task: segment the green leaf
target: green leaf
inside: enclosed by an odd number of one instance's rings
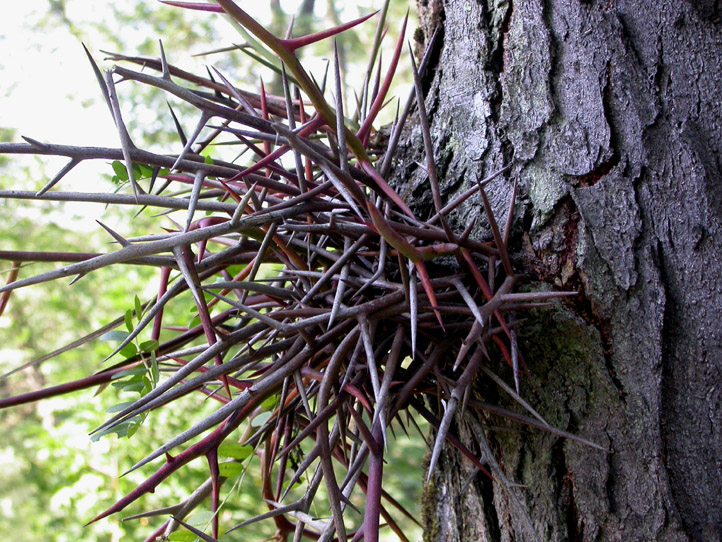
[[[137,347],[131,342],[124,347],[120,350],[120,354],[126,358],[134,357],[137,353]]]
[[[262,402],[261,407],[265,410],[269,410],[275,407],[279,399],[277,395],[273,395]]]
[[[124,316],[126,328],[128,329],[129,333],[132,333],[134,327],[132,319],[132,310],[128,309],[125,314]]]
[[[144,352],[152,352],[158,349],[159,345],[158,341],[154,340],[150,340],[144,342],[140,344],[140,350]]]
[[[145,383],[141,381],[142,382],[133,382],[129,383],[123,382],[113,383],[114,387],[117,384],[126,384],[123,386],[121,386],[123,391],[130,392],[138,392],[142,391],[145,386]]]
[[[134,298],[135,311],[135,315],[137,319],[140,323],[141,320],[142,314],[142,306],[140,301],[137,295]]]
[[[138,166],[140,173],[139,177],[142,178],[148,178],[152,177],[153,167],[143,164],[134,164],[134,166]]]
[[[212,159],[209,155],[206,155],[204,159],[205,164],[211,165],[215,164],[214,163]]]
[[[127,402],[122,402],[112,406],[107,409],[106,408],[106,413],[112,413],[119,412],[126,408],[128,406],[134,403],[132,402],[134,401],[129,401]]]
[[[91,436],[91,441],[96,442],[102,437],[108,435],[113,434],[117,434],[119,438],[126,436],[129,428],[131,424],[131,421],[126,421],[116,426],[109,428],[103,430],[96,433]]]
[[[126,436],[127,438],[131,438],[138,430],[140,428],[140,424],[134,424],[129,426],[126,432]]]
[[[259,427],[266,423],[272,416],[272,412],[262,412],[255,416],[251,422],[251,426],[255,427]]]
[[[219,463],[219,472],[220,476],[227,478],[232,478],[237,476],[241,474],[244,468],[242,463],[232,462]]]
[[[188,524],[198,528],[202,528],[210,523],[214,516],[214,514],[210,511],[202,511],[195,514],[185,521],[188,523]]]
[[[247,445],[243,445],[238,443],[224,442],[218,448],[218,453],[223,456],[239,460],[244,460],[253,454],[253,447]]]
[[[128,181],[129,180],[127,169],[124,163],[116,160],[117,161],[112,162],[112,166],[113,170],[118,178],[122,181]]]
[[[140,366],[134,368],[122,371],[112,376],[110,380],[116,380],[122,378],[129,377],[141,377],[147,373],[146,367]]]
[[[151,372],[153,380],[154,385],[157,385],[159,381],[159,371],[158,364],[156,356],[155,351],[151,351]]]
[[[100,338],[101,341],[116,341],[121,342],[128,337],[129,333],[124,331],[118,330],[114,330],[103,334]]]
[[[229,274],[233,277],[237,276],[242,271],[245,269],[246,265],[232,265],[226,268],[226,269]]]
[[[135,179],[141,179],[142,177],[142,172],[139,164],[133,163],[132,166],[133,174]]]
[[[170,534],[168,538],[169,541],[178,542],[192,542],[196,540],[197,536],[191,532],[187,530],[179,530]]]
[[[188,326],[190,330],[191,329],[201,324],[200,316],[196,315],[190,322]],[[197,310],[194,306],[193,311]]]

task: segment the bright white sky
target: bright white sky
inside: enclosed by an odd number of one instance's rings
[[[20,136],[24,135],[43,141],[67,144],[119,147],[119,140],[114,124],[101,97],[96,81],[78,38],[54,15],[55,21],[36,30],[40,22],[47,17],[50,3],[46,0],[26,0],[17,2],[4,1],[0,28],[0,127],[16,129],[15,141],[21,141]],[[105,20],[111,25],[109,3],[92,0],[65,0],[66,15],[80,31],[83,39],[102,69],[110,66],[99,49],[113,48],[106,38],[93,29],[92,22]],[[98,177],[110,173],[107,164],[97,161],[79,165],[54,189],[66,191],[107,191],[108,185],[98,183]],[[45,217],[61,223],[75,216],[72,228],[98,228],[94,221],[103,215],[103,205],[65,203],[63,216]],[[365,0],[347,5],[341,15],[344,21],[381,7],[382,0]],[[189,54],[203,51],[184,51],[183,45],[165,42],[170,61],[191,69],[194,61]],[[219,17],[218,35],[209,49],[225,44],[238,43],[238,32]],[[270,21],[270,12],[267,1],[242,2],[244,8],[261,21]],[[133,44],[144,40],[143,29],[119,28],[129,51],[133,51]],[[66,159],[51,159],[46,162],[44,176],[51,176],[66,163]],[[281,4],[286,13],[296,12],[302,0],[283,0]],[[175,9],[153,0],[126,0],[129,6],[144,1],[160,10]],[[14,164],[31,164],[38,170],[38,162],[30,157],[13,157]],[[319,17],[325,16],[326,1],[316,1]],[[198,73],[204,73],[204,59],[200,58],[196,64]],[[13,184],[13,188],[34,190],[38,187]],[[198,17],[214,17],[210,14],[198,13]],[[36,179],[45,182],[48,178]]]
[[[118,142],[113,122],[102,100],[93,74],[77,37],[63,24],[45,25],[40,33],[32,29],[46,16],[49,4],[46,0],[27,0],[18,2],[4,2],[0,30],[0,126],[17,128],[22,134],[48,141],[82,145],[117,146]],[[86,23],[106,19],[108,15],[107,3],[94,0],[66,0],[67,16],[87,37],[89,48],[101,65],[103,56],[97,49],[108,48],[108,44]],[[270,20],[270,13],[267,2],[252,2],[244,8],[261,20]],[[234,43],[240,40],[237,33],[229,24],[218,24],[220,42]],[[123,40],[130,45],[142,41],[146,36],[134,34],[134,28],[122,28]],[[170,56],[174,50],[183,54],[183,63],[187,66],[189,59],[181,47],[165,44]],[[281,2],[285,9],[294,10],[300,1]],[[151,0],[146,0],[160,9],[176,9]]]
[[[62,144],[119,147],[119,141],[115,126],[100,93],[96,80],[77,36],[54,14],[48,14],[50,2],[46,0],[25,0],[17,2],[4,1],[0,28],[0,127],[15,129],[15,142],[23,135],[43,141]],[[100,49],[115,49],[93,26],[97,22],[113,25],[110,3],[92,0],[65,0],[66,14],[82,35],[82,39],[102,69],[111,67]],[[64,203],[61,212],[48,213],[42,204],[26,207],[24,211],[37,220],[51,221],[76,231],[97,230],[96,218],[115,228],[123,226],[105,215],[103,204]],[[182,43],[174,44],[164,39],[165,48],[171,62],[198,73],[205,73],[204,63],[213,62],[213,57],[192,58],[190,54],[240,42],[237,30],[217,15],[196,12],[198,17],[214,17],[218,21],[214,42],[199,50],[187,51]],[[95,192],[108,191],[110,186],[102,180],[112,174],[104,160],[81,163],[57,185],[53,190]],[[31,164],[35,173],[32,186],[23,186],[29,181],[21,174],[11,187],[21,190],[37,190],[68,161],[64,158],[48,158],[41,161],[30,156],[16,156],[11,160],[18,166]],[[381,7],[383,0],[362,0],[345,6],[340,18],[347,21]],[[117,27],[130,55],[136,45],[145,40],[147,28]],[[242,2],[243,7],[261,22],[270,21],[271,15],[268,1]],[[152,0],[126,0],[128,7],[144,1],[157,10],[177,9]],[[281,5],[286,13],[297,12],[302,0],[282,0]],[[317,16],[324,18],[327,4],[324,0],[317,0]],[[310,67],[312,72],[321,72],[325,63],[320,58],[317,64]],[[384,44],[391,47],[396,36],[393,28]],[[405,99],[410,85],[404,85],[400,95]],[[49,17],[52,24],[39,25]],[[121,108],[127,111],[124,106],[121,86]],[[392,106],[383,114],[392,115]],[[406,55],[402,55],[402,63],[409,61]],[[365,24],[375,25],[374,19]]]

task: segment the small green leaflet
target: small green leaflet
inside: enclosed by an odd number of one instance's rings
[[[253,454],[253,448],[248,445],[244,445],[236,443],[229,443],[223,442],[218,448],[218,452],[220,455],[238,460],[244,460]]]
[[[237,476],[241,474],[244,468],[243,464],[235,462],[227,462],[219,464],[219,472],[220,476],[227,478],[232,478]]]
[[[132,310],[128,309],[125,314],[124,316],[126,328],[128,329],[129,333],[133,331],[134,327],[132,319]]]
[[[115,374],[111,378],[111,380],[115,380],[126,377],[130,376],[135,377],[140,376],[144,376],[147,372],[145,368],[141,366],[125,370]]]
[[[251,426],[256,427],[262,426],[264,424],[271,418],[272,414],[271,412],[262,412],[253,418],[251,422]]]
[[[158,363],[156,357],[155,351],[151,351],[151,372],[153,380],[153,385],[156,386],[159,381],[159,372]],[[156,348],[157,350],[157,345]]]
[[[120,350],[120,354],[126,358],[130,358],[136,355],[138,351],[136,345],[131,342],[124,347]]]
[[[124,182],[129,180],[127,169],[124,163],[116,160],[112,164],[112,168],[119,180]]]
[[[262,402],[261,406],[264,410],[268,409],[275,408],[276,404],[278,400],[279,399],[277,395],[272,395],[272,396],[268,398]]]
[[[202,511],[193,515],[193,516],[186,520],[186,523],[193,526],[197,528],[202,528],[209,524],[212,520],[214,516],[213,512],[207,511]]]
[[[117,404],[112,406],[107,409],[106,408],[106,413],[112,413],[119,412],[126,408],[127,406],[131,405],[135,401],[128,401],[126,402],[119,403]]]
[[[140,301],[137,295],[134,298],[135,315],[137,319],[140,323],[143,310],[142,312],[142,306]]]
[[[195,541],[198,537],[190,531],[186,530],[179,530],[170,534],[168,538],[169,541],[178,542],[191,542]]]
[[[112,385],[115,387],[127,392],[140,392],[145,388],[145,383],[141,381],[142,382],[133,382],[129,383],[125,382],[114,382]]]
[[[126,166],[124,162],[116,160],[112,162],[111,166],[115,174],[113,178],[113,182],[125,182],[129,180],[129,178]],[[136,180],[151,178],[153,173],[153,167],[145,164],[133,163],[132,166],[133,174]],[[164,176],[169,174],[170,170],[167,168],[161,168],[158,173],[159,176]]]
[[[158,341],[154,340],[150,340],[144,342],[140,344],[140,350],[143,352],[152,352],[158,349],[159,345]]]
[[[101,341],[116,341],[121,342],[127,338],[129,334],[128,332],[118,330],[114,330],[103,334],[100,338]]]

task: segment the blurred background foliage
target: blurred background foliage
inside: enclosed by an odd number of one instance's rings
[[[230,75],[238,86],[257,90],[259,77],[264,77],[271,92],[278,91],[274,75],[259,69],[240,51],[191,57],[238,42],[238,37],[222,18],[168,7],[149,0],[100,4],[86,0],[47,0],[13,10],[0,28],[0,45],[7,54],[0,59],[0,74],[7,83],[1,93],[0,141],[20,141],[21,134],[52,142],[117,146],[97,125],[113,126],[78,42],[82,42],[100,58],[100,50],[157,57],[160,37],[172,64],[205,75],[205,62]],[[132,398],[112,386],[101,392],[89,390],[0,412],[0,532],[18,542],[142,540],[164,520],[122,521],[117,515],[87,528],[82,525],[145,479],[142,471],[120,477],[134,462],[209,411],[204,395],[191,396],[155,413],[131,439],[108,436],[91,443],[88,433],[105,419],[107,408]],[[0,322],[0,373],[4,373],[75,340],[123,315],[133,305],[136,294],[143,302],[154,298],[158,272],[148,267],[127,266],[121,274],[107,268],[90,274],[69,288],[50,282],[14,292]],[[0,200],[0,250],[104,252],[112,249],[106,233],[90,219],[98,217],[127,236],[158,229],[163,223],[148,210],[132,220],[120,210],[46,202],[41,205],[17,200]],[[10,396],[77,379],[101,369],[112,343],[97,340],[0,381],[0,397]],[[257,16],[281,35],[294,15],[296,36],[348,20],[382,6],[380,1],[370,0],[349,5],[336,0],[270,1]],[[180,146],[162,94],[146,87],[121,85],[121,103],[134,141],[158,149]],[[401,435],[396,443],[389,443],[388,490],[418,518],[420,514],[419,500],[425,444],[421,438]],[[0,189],[39,190],[63,164],[35,157],[0,157]],[[221,495],[226,499],[221,522],[227,528],[265,509],[252,474],[227,481]],[[206,478],[207,466],[197,460],[141,501],[145,510],[177,504]],[[350,74],[364,72],[376,23],[370,22],[338,39],[346,85],[361,86]],[[97,168],[79,168],[63,181],[65,190],[112,191],[110,164],[99,164]],[[321,74],[331,45],[325,42],[304,52],[316,73]],[[403,0],[393,0],[387,18],[395,32],[408,6]],[[176,307],[170,317],[181,325],[189,325],[192,314]],[[273,525],[260,523],[252,534],[258,541],[273,534]],[[421,538],[419,529],[405,518],[397,518],[413,540]],[[194,112],[175,110],[190,130],[197,120]],[[401,77],[396,95],[405,98],[408,88],[408,72]],[[55,264],[35,264],[19,273],[36,274]],[[223,538],[229,540],[249,540],[249,531],[242,530]],[[0,282],[5,282],[11,262],[0,262]],[[137,504],[120,514],[125,516],[142,511]],[[67,78],[81,87],[77,92],[62,79]],[[258,469],[258,460],[252,459],[247,468]],[[316,515],[327,516],[328,510],[315,510]],[[196,519],[203,523],[202,506]],[[24,65],[10,66],[11,59]]]

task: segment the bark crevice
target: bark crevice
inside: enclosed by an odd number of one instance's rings
[[[470,187],[475,177],[500,167],[514,154],[516,163],[510,174],[489,189],[492,206],[499,213],[508,201],[512,177],[519,181],[518,219],[513,234],[517,249],[516,263],[523,267],[535,288],[576,288],[580,298],[534,314],[520,333],[521,348],[537,387],[524,383],[525,396],[553,424],[576,431],[613,451],[606,455],[532,431],[494,432],[493,437],[506,472],[527,488],[521,494],[542,540],[713,540],[722,533],[722,346],[722,293],[717,276],[722,275],[722,124],[722,90],[715,75],[722,72],[722,33],[717,2],[694,2],[530,0],[524,3],[488,0],[477,4],[439,0],[433,3],[434,21],[444,26],[445,39],[439,50],[439,67],[429,80],[429,105],[437,158],[449,157],[443,183],[447,199]],[[517,520],[497,484],[493,484],[500,540],[524,540]],[[470,538],[472,525],[450,520],[433,540],[497,540],[486,525],[484,538]],[[453,227],[481,214],[472,199],[450,217]],[[480,220],[472,236],[488,237],[486,221]],[[416,139],[411,130],[404,152],[413,157]],[[438,481],[440,487],[454,482],[445,472]],[[504,426],[503,419],[488,424]]]

